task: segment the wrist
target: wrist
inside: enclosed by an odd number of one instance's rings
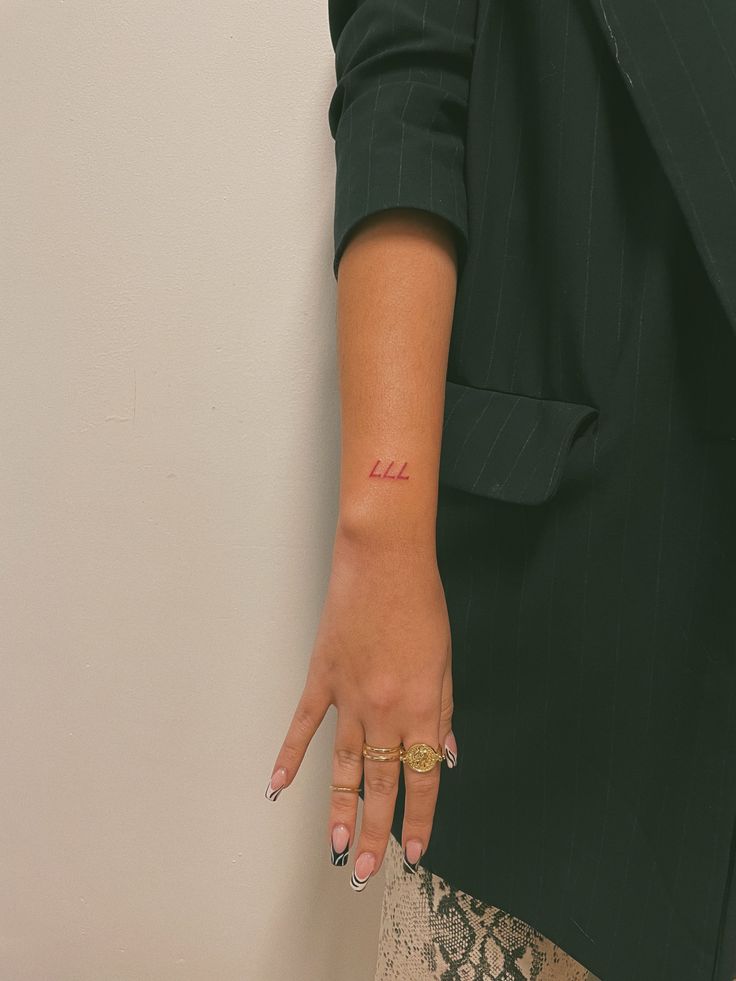
[[[405,554],[430,555],[434,562],[436,555],[436,516],[420,518],[415,516],[410,519],[400,515],[396,515],[389,517],[385,515],[377,516],[369,510],[354,507],[348,508],[342,507],[339,512],[335,534],[335,548],[368,553],[392,552]]]

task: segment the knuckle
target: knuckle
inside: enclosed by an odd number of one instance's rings
[[[362,752],[344,747],[337,747],[335,750],[335,760],[341,767],[352,768],[362,763]]]
[[[437,794],[439,782],[437,778],[431,778],[427,779],[428,774],[421,774],[419,779],[409,781],[408,791],[418,798],[432,798]]]
[[[376,774],[371,774],[365,778],[365,787],[372,794],[377,796],[386,797],[393,795],[397,791],[398,780],[394,777],[378,773]]]
[[[355,820],[356,816],[356,805],[348,800],[339,798],[346,798],[350,795],[334,794],[335,799],[330,810],[329,822],[330,828],[336,823],[345,823],[349,828]]]
[[[305,736],[312,733],[314,726],[314,716],[310,705],[305,703],[300,703],[297,707],[293,716],[292,723],[292,729],[294,733],[301,736]]]
[[[406,821],[412,821],[424,824],[428,821],[433,821],[436,806],[437,798],[436,794],[426,794],[428,793],[415,794],[408,792],[406,797],[405,814]]]
[[[431,831],[435,816],[431,813],[424,815],[415,812],[407,811],[404,816],[404,828],[413,833],[427,834]]]
[[[370,851],[376,856],[376,866],[374,871],[377,871],[382,860],[387,842],[387,834],[378,827],[371,827],[370,826],[362,828],[361,839],[355,853],[357,857],[363,850]]]
[[[278,757],[278,766],[286,766],[287,770],[294,771],[298,768],[303,758],[304,754],[301,748],[291,743],[285,742],[282,747]]]

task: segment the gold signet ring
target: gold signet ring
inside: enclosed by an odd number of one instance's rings
[[[402,761],[406,763],[414,770],[418,772],[426,772],[431,770],[437,762],[438,764],[446,758],[439,748],[436,750],[427,743],[420,742],[411,745],[408,749],[403,749],[400,757]]]

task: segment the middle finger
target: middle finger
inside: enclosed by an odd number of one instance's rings
[[[400,760],[381,761],[364,758],[364,801],[360,834],[356,848],[356,858],[350,883],[354,891],[362,891],[370,877],[378,871],[383,860],[392,823],[398,790],[398,781],[401,764]],[[370,745],[385,748],[396,747],[401,743],[397,730],[387,726],[375,727],[367,726],[365,740]]]

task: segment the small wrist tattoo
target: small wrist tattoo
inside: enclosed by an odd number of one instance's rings
[[[398,472],[391,472],[396,462],[392,460],[387,466],[383,466],[380,459],[377,459],[368,477],[387,478],[401,480],[409,480],[409,475],[404,473],[408,463],[404,462]]]

